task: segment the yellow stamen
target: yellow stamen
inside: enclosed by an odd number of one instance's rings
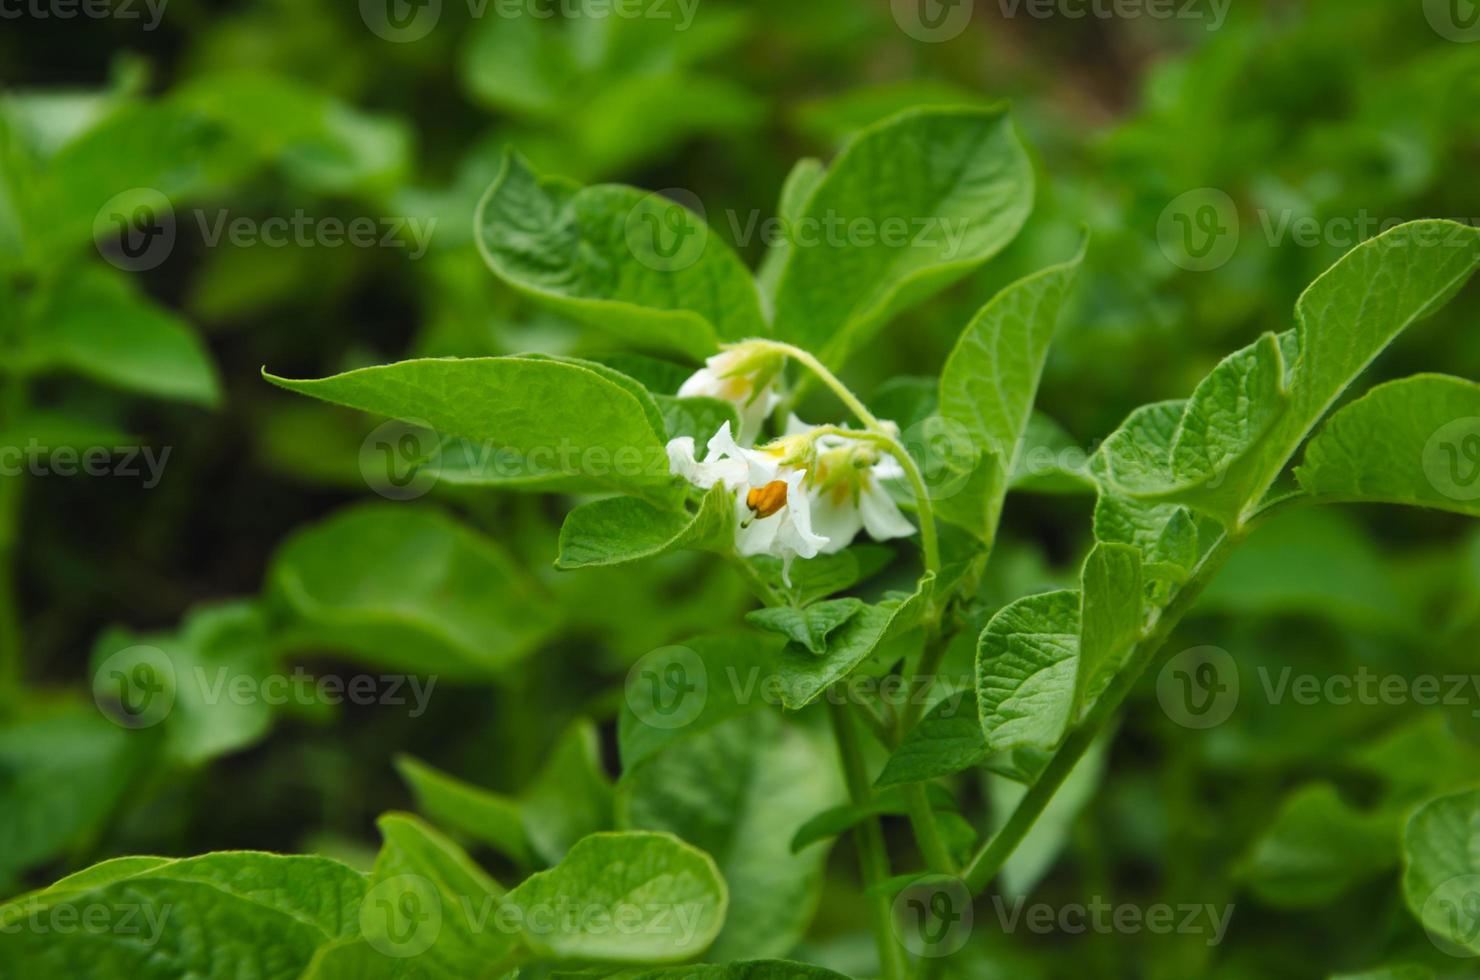
[[[775,480],[762,487],[749,489],[745,502],[758,519],[763,519],[773,515],[783,508],[787,502],[787,484],[783,481]]]

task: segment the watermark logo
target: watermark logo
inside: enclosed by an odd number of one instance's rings
[[[912,426],[901,435],[902,445],[917,463],[932,499],[941,500],[951,498],[964,490],[981,463],[983,454],[968,430],[958,422],[941,416],[932,416]]]
[[[971,21],[974,8],[974,0],[892,0],[892,10],[894,18],[901,30],[916,40],[928,43],[942,43],[959,37],[967,28]]]
[[[1229,195],[1217,188],[1199,188],[1180,195],[1164,209],[1158,221],[1157,230],[1158,243],[1163,255],[1174,265],[1187,271],[1201,272],[1220,268],[1232,258],[1240,240],[1240,221],[1236,205]]]
[[[1426,443],[1422,458],[1423,470],[1432,487],[1443,495],[1457,501],[1472,501],[1480,498],[1480,417],[1467,417],[1452,421],[1436,431]]]
[[[643,197],[627,216],[624,232],[628,248],[640,263],[660,272],[675,272],[691,267],[700,260],[706,249],[709,233],[704,206],[697,196],[683,188],[669,188]]]
[[[362,935],[375,950],[390,957],[405,958],[419,955],[431,947],[440,934],[443,916],[442,904],[436,888],[427,878],[411,873],[389,878],[372,887],[367,893],[360,907],[359,921]]]
[[[668,730],[680,728],[692,723],[702,711],[707,701],[709,686],[708,674],[703,662],[693,650],[680,646],[668,646],[651,651],[639,660],[628,673],[625,686],[626,703],[638,719],[653,728]]]
[[[419,498],[429,492],[439,482],[442,439],[428,421],[421,419],[390,420],[375,428],[362,443],[359,455],[360,472],[368,486],[376,493],[388,499],[403,501]]]
[[[38,20],[71,20],[80,17],[92,20],[112,19],[126,21],[144,20],[141,29],[147,32],[157,28],[163,17],[168,0],[0,0],[0,20],[12,20],[27,17]]]
[[[894,899],[892,921],[897,939],[910,952],[920,957],[935,958],[950,956],[963,948],[971,935],[974,917],[970,891],[961,879],[948,875],[929,875],[908,884]]]
[[[360,12],[363,21],[372,32],[384,40],[396,43],[410,43],[426,37],[440,21],[442,0],[360,0]]]
[[[1425,15],[1434,31],[1447,40],[1460,43],[1480,42],[1480,0],[1424,0]]]
[[[1445,954],[1457,958],[1472,958],[1480,955],[1480,874],[1469,874],[1448,879],[1435,888],[1423,905],[1420,918],[1432,943]]]
[[[1157,679],[1157,696],[1163,710],[1172,721],[1189,729],[1206,729],[1221,724],[1229,718],[1238,704],[1240,693],[1240,678],[1236,662],[1228,652],[1213,646],[1200,646],[1179,653],[1164,665]]]
[[[148,271],[161,265],[172,252],[176,238],[175,217],[172,204],[164,194],[152,188],[140,187],[123,191],[108,200],[95,216],[93,231],[95,244],[103,258],[116,267],[131,272]]]
[[[100,664],[93,675],[93,693],[95,702],[105,715],[127,729],[144,729],[159,724],[170,714],[175,702],[177,680],[173,663],[163,650],[149,645],[135,645],[113,653]]]

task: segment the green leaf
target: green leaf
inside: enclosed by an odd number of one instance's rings
[[[472,976],[490,970],[519,948],[521,934],[499,915],[507,892],[446,837],[411,815],[393,813],[382,816],[377,823],[384,839],[359,918],[363,939],[376,951],[392,957],[418,957],[435,976]]]
[[[1367,501],[1428,507],[1480,517],[1480,385],[1454,377],[1426,374],[1384,384],[1334,414],[1307,447],[1296,476],[1307,493],[1338,501]]]
[[[90,703],[32,719],[17,720],[0,729],[0,882],[60,854],[66,849],[96,836],[148,762],[151,742],[112,723]]]
[[[703,357],[715,352],[720,342],[738,340],[767,333],[757,294],[748,272],[729,248],[711,235],[702,218],[680,203],[628,187],[604,185],[583,188],[556,178],[538,178],[512,153],[506,156],[503,170],[483,198],[475,219],[479,249],[492,271],[511,286],[546,303],[564,315],[612,333],[631,344]]]
[[[993,494],[968,493],[966,500],[953,500],[942,513],[985,542],[993,539],[1010,475],[1017,470],[1048,351],[1066,297],[1075,280],[1086,250],[1083,244],[1072,260],[1040,271],[1005,288],[978,312],[961,334],[944,367],[939,386],[939,414],[962,427],[977,454],[999,471],[988,480],[972,483],[969,487],[991,486]]]
[[[582,719],[572,724],[558,742],[533,782],[521,792],[520,801],[526,833],[537,854],[551,864],[558,862],[578,840],[590,834],[610,829],[614,824],[612,784],[602,764],[600,737],[594,725],[588,720]]]
[[[779,684],[783,703],[788,709],[797,710],[814,701],[832,684],[846,677],[858,668],[888,640],[902,636],[918,625],[933,592],[934,575],[929,573],[918,581],[916,592],[907,595],[896,593],[876,604],[866,604],[829,638],[826,651],[820,656],[795,643],[789,644],[781,653],[778,665]]]
[[[333,403],[393,418],[423,422],[442,437],[460,437],[484,445],[515,450],[544,472],[579,478],[587,487],[631,492],[664,500],[671,499],[671,480],[663,435],[648,413],[656,410],[611,377],[588,366],[548,358],[500,357],[461,359],[423,359],[359,369],[317,380],[287,380],[263,373],[268,380],[284,388]]]
[[[1293,344],[1293,337],[1265,333],[1256,343],[1225,358],[1200,384],[1188,400],[1151,406],[1137,413],[1106,441],[1100,456],[1100,474],[1110,491],[1155,501],[1180,502],[1204,511],[1227,526],[1235,522],[1252,493],[1253,471],[1237,466],[1247,460],[1287,408],[1285,345]]]
[[[1022,748],[1053,749],[1062,738],[1072,720],[1078,658],[1081,600],[1078,591],[1058,591],[1028,596],[1000,609],[980,635],[977,656],[977,696],[981,725],[988,744],[994,752]]]
[[[825,166],[816,158],[802,158],[795,163],[784,181],[778,205],[778,216],[785,226],[793,226],[801,218],[808,200],[827,173]],[[769,245],[756,276],[757,284],[769,309],[774,309],[776,290],[792,245],[783,234],[774,238]]]
[[[1475,928],[1474,897],[1480,888],[1480,790],[1472,790],[1435,799],[1414,812],[1404,831],[1405,870],[1403,884],[1407,905],[1439,947],[1454,956],[1471,956],[1480,953],[1480,937]]]
[[[662,413],[668,438],[691,437],[701,447],[728,421],[731,425],[732,431],[739,432],[738,413],[732,403],[718,399],[705,397],[681,398],[669,395],[659,395],[654,397]]]
[[[992,754],[983,734],[975,692],[968,691],[941,699],[902,739],[891,755],[875,783],[880,788],[945,777],[981,764]]]
[[[557,867],[533,875],[508,894],[507,901],[523,913],[525,943],[536,955],[551,958],[658,964],[689,960],[705,952],[722,929],[728,901],[726,885],[711,857],[668,834],[631,832],[595,834],[576,843]],[[606,916],[585,915],[575,926],[557,921],[549,911],[568,907],[576,899],[588,910],[602,910]],[[592,927],[602,919],[627,925],[621,930]]]
[[[864,607],[863,601],[855,597],[817,602],[801,608],[787,607],[764,608],[747,613],[746,621],[761,629],[783,635],[793,642],[806,648],[809,652],[820,655],[826,652],[828,636],[846,623]]]
[[[782,579],[782,561],[768,556],[758,556],[748,560],[770,584],[795,605],[802,606],[851,588],[872,577],[888,565],[894,556],[893,550],[882,545],[859,543],[837,553],[819,555],[815,558],[795,561],[791,568],[789,584]]]
[[[1150,578],[1153,574],[1180,584],[1196,566],[1199,556],[1199,542],[1196,521],[1186,507],[1170,504],[1159,504],[1102,493],[1097,500],[1094,518],[1094,533],[1097,540],[1134,546],[1140,552],[1143,569]]]
[[[249,602],[236,602],[193,608],[175,633],[141,635],[119,629],[108,630],[95,642],[92,658],[93,688],[101,703],[128,706],[128,716],[114,715],[126,726],[133,717],[145,725],[159,724],[164,734],[164,754],[191,767],[254,744],[269,732],[275,711],[263,682],[274,672],[273,638],[261,611]],[[162,700],[157,707],[136,699],[152,695],[136,686],[139,669],[154,671]],[[132,710],[136,702],[144,714]]]
[[[622,807],[629,826],[670,831],[712,855],[728,885],[730,904],[725,926],[707,956],[720,962],[737,956],[781,956],[793,948],[806,931],[818,901],[828,849],[820,846],[796,855],[791,848],[792,837],[810,815],[845,798],[836,762],[824,741],[803,727],[783,723],[774,711],[760,711],[737,717],[662,752],[622,781]]]
[[[352,652],[372,663],[426,675],[444,675],[454,679],[487,679],[533,651],[557,625],[554,610],[538,588],[499,546],[429,507],[388,503],[355,506],[292,535],[276,554],[268,575],[269,589],[295,616],[288,642]]]
[[[110,862],[60,888],[37,893],[0,908],[0,921],[21,922],[34,914],[52,922],[92,923],[87,929],[0,929],[0,970],[17,975],[134,977],[143,980],[176,980],[182,976],[227,980],[239,977],[245,963],[261,980],[297,980],[320,944],[350,936],[359,928],[359,911],[366,892],[364,877],[337,862],[317,857],[291,857],[249,852],[229,852],[160,863]]]
[[[572,510],[561,527],[556,567],[565,570],[615,565],[654,558],[683,549],[706,550],[724,554],[730,550],[735,524],[735,498],[732,492],[718,484],[704,495],[696,513],[679,510],[664,510],[633,497],[615,497],[584,504]]]
[[[412,790],[419,810],[435,823],[495,849],[520,864],[527,866],[533,863],[522,812],[517,801],[448,775],[410,756],[402,755],[395,759],[395,768]]]
[[[205,347],[183,321],[139,293],[125,277],[94,265],[82,268],[44,298],[32,324],[27,328],[15,366],[21,371],[69,371],[122,390],[211,407],[221,399],[216,374]]]
[[[1318,783],[1301,788],[1284,801],[1269,828],[1261,836],[1240,868],[1240,875],[1266,904],[1282,908],[1325,908],[1359,883],[1398,865],[1399,818],[1392,812],[1363,813],[1349,806],[1330,784]]]
[[[1086,560],[1081,574],[1079,650],[1074,699],[1074,716],[1095,702],[1124,666],[1145,625],[1144,594],[1139,551],[1132,546],[1102,542],[1096,545]]]
[[[728,719],[780,699],[775,663],[780,644],[772,637],[749,633],[693,637],[679,646],[663,647],[649,653],[630,670],[618,725],[618,741],[624,779],[648,759],[677,742],[703,732]],[[682,686],[673,688],[675,669]]]
[[[1015,236],[1031,210],[1034,184],[1030,162],[1003,108],[936,108],[908,111],[861,131],[843,150],[812,189],[790,236],[792,241],[776,285],[776,335],[815,353],[831,366],[839,364],[897,313],[928,298],[1002,250]],[[873,229],[871,234],[825,235],[828,227]]]

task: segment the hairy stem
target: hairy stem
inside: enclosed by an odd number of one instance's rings
[[[1247,532],[1247,526],[1235,534],[1224,534],[1202,559],[1189,579],[1157,617],[1149,631],[1135,646],[1126,664],[1080,723],[1067,736],[1001,829],[977,851],[962,876],[969,889],[977,894],[987,887],[1026,835],[1090,745],[1111,720],[1176,627]]]
[[[876,816],[869,816],[858,825],[853,835],[865,888],[875,889],[869,900],[878,952],[882,980],[903,980],[906,970],[902,948],[893,934],[891,903],[889,897],[874,886],[881,886],[890,876],[889,862],[880,822]],[[844,702],[828,698],[836,738],[850,800],[857,806],[868,806],[872,795],[856,728]]]

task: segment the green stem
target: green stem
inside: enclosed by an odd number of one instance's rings
[[[918,846],[929,870],[936,873],[953,875],[956,871],[955,863],[941,833],[924,784],[919,781],[904,785],[904,793],[912,829]]]
[[[881,826],[877,816],[869,816],[855,828],[854,838],[864,885],[873,892],[869,897],[882,980],[904,980],[906,969],[902,948],[893,934],[891,901],[881,888],[890,876],[889,863]],[[845,703],[828,697],[832,719],[848,792],[854,806],[866,807],[872,795],[857,731]]]
[[[1026,835],[1090,745],[1111,720],[1178,624],[1191,608],[1211,579],[1249,530],[1247,525],[1236,534],[1224,534],[1202,559],[1187,582],[1158,616],[1149,633],[1136,644],[1127,662],[1081,722],[1068,735],[1000,830],[979,849],[963,873],[962,878],[973,893],[978,893],[987,887]]]

